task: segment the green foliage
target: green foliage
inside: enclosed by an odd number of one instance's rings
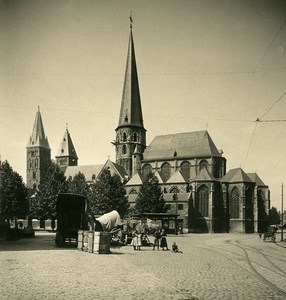
[[[150,173],[146,178],[139,190],[138,196],[136,200],[135,207],[136,211],[139,213],[162,213],[166,212],[165,202],[158,179],[154,174]]]
[[[72,193],[85,196],[87,197],[89,193],[89,187],[84,174],[80,172],[73,177],[73,179],[69,178],[67,181],[67,191],[70,193]]]
[[[17,218],[25,218],[28,213],[29,208],[29,204],[27,194],[27,190],[23,181],[22,177],[15,171],[14,172],[12,168],[9,164],[8,161],[4,161],[1,166],[2,167],[1,174],[1,183],[0,188],[2,196],[2,200],[1,204],[2,212],[5,218],[9,220]]]
[[[279,212],[278,212],[276,207],[271,207],[271,209],[269,211],[269,224],[272,225],[280,224],[280,216]]]
[[[129,206],[128,201],[126,197],[126,192],[123,184],[120,179],[120,177],[116,174],[112,175],[108,169],[104,169],[101,174],[97,181],[91,186],[91,190],[89,198],[89,202],[92,210],[95,215],[100,215],[109,212],[116,209],[121,216],[125,214]]]
[[[39,219],[56,219],[56,201],[58,193],[63,192],[67,192],[67,185],[66,178],[63,173],[60,169],[58,165],[52,160],[42,181],[39,186],[37,191],[35,197],[31,198],[30,206],[31,210],[30,215],[31,217],[35,217]]]

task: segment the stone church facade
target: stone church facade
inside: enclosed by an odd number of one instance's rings
[[[176,226],[180,227],[186,232],[230,232],[251,233],[263,230],[267,222],[270,203],[270,193],[268,188],[256,173],[247,173],[240,168],[232,169],[227,172],[227,160],[223,156],[223,152],[218,150],[207,130],[156,136],[147,147],[146,142],[146,130],[143,123],[143,118],[132,28],[131,23],[124,83],[118,125],[115,130],[115,138],[114,142],[116,162],[108,161],[101,165],[78,166],[78,157],[67,128],[56,156],[56,161],[68,177],[72,177],[79,172],[84,173],[88,182],[92,182],[99,176],[102,169],[107,168],[120,176],[125,185],[130,206],[134,206],[139,189],[147,175],[152,172],[157,176],[166,202],[167,213],[178,215],[178,223],[163,224],[172,230]],[[47,161],[50,160],[50,148],[44,131],[40,112],[38,111],[36,117],[34,128],[27,147],[27,188],[35,188],[40,182],[42,173]]]

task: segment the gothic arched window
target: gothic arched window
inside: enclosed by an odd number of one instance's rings
[[[172,187],[169,192],[170,193],[176,194],[180,192],[178,188],[175,186],[176,187]]]
[[[231,219],[235,219],[239,218],[239,192],[236,186],[232,191],[230,197],[230,202],[229,206],[230,217]]]
[[[125,142],[127,141],[127,136],[126,132],[123,132],[123,138],[122,136],[123,142]]]
[[[162,164],[161,169],[161,173],[162,179],[165,183],[171,176],[171,165],[168,163],[166,162]]]
[[[190,177],[190,163],[186,161],[185,161],[181,163],[181,171],[185,179],[188,180]]]
[[[134,189],[132,189],[129,193],[129,195],[135,194],[136,195],[139,193]]]
[[[132,136],[132,140],[135,142],[137,142],[138,138],[138,135],[135,131]]]
[[[202,160],[199,164],[199,170],[202,170],[204,167],[207,171],[208,169],[208,162],[206,160]]]
[[[200,187],[198,191],[198,201],[197,205],[199,214],[204,217],[208,217],[209,215],[209,193],[208,188],[204,185]]]
[[[142,173],[145,179],[151,172],[152,174],[152,166],[149,164],[145,164],[147,165],[144,165],[142,169]]]
[[[123,145],[122,150],[122,154],[126,154],[127,153],[127,149],[126,145]]]

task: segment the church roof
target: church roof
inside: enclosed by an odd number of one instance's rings
[[[47,138],[45,135],[44,128],[41,115],[39,108],[38,111],[37,111],[34,123],[32,134],[29,139],[27,147],[41,147],[45,148],[50,149],[49,143]]]
[[[64,157],[68,156],[74,158],[78,158],[69,132],[67,128],[64,134],[64,135],[57,153],[55,157]]]
[[[118,127],[124,126],[138,126],[144,128],[143,123],[143,118],[142,113],[140,93],[139,88],[139,84],[137,70],[135,55],[135,51],[133,37],[132,29],[130,29],[129,43],[125,75],[121,105]]]
[[[96,178],[97,178],[104,165],[84,165],[80,166],[69,166],[66,168],[65,175],[68,179],[70,177],[74,178],[73,177],[80,172],[84,174],[85,176],[86,181],[92,181]]]
[[[266,187],[266,186],[259,176],[258,175],[257,173],[247,173],[248,177],[254,182],[255,182],[257,186],[261,186],[262,188],[262,186]]]
[[[234,168],[236,169],[231,169],[227,174],[220,179],[221,182],[237,183],[238,182],[249,182],[253,183],[253,182],[247,174],[240,168]]]
[[[122,180],[124,180],[128,179],[128,175],[124,167],[114,162],[112,162],[109,158],[103,166],[101,171],[106,168],[110,168],[108,169],[112,172],[110,173],[113,174],[115,173],[120,176]],[[97,174],[100,175],[100,174],[101,173]]]
[[[152,141],[145,151],[143,161],[160,160],[168,160],[176,158],[189,158],[194,157],[217,156],[221,156],[210,136],[208,132],[206,130],[202,131],[190,132],[156,136]]]
[[[210,173],[206,168],[202,168],[195,177],[191,180],[190,180],[191,182],[196,181],[217,181]]]
[[[186,181],[186,180],[183,175],[181,171],[179,170],[177,170],[169,179],[166,183],[169,184],[181,183],[185,183]]]
[[[141,174],[137,172],[126,184],[126,186],[141,185],[143,182],[143,176]]]

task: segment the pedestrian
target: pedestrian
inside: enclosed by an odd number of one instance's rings
[[[161,235],[159,229],[156,229],[155,233],[154,234],[154,242],[153,249],[154,251],[156,246],[158,251],[159,249],[159,247]]]
[[[133,245],[134,250],[137,250],[138,244],[138,237],[136,229],[132,234],[132,238],[133,236],[131,243],[132,247]]]
[[[165,231],[165,229],[162,229],[161,234],[161,236],[160,249],[161,247],[164,252],[166,247],[166,250],[170,250],[168,248],[167,241],[166,237],[167,235]]]
[[[137,235],[137,250],[141,250],[142,242],[142,233],[140,230]]]
[[[175,253],[184,253],[181,251],[179,251],[179,249],[176,243],[174,242],[173,241],[172,248],[172,252]]]

